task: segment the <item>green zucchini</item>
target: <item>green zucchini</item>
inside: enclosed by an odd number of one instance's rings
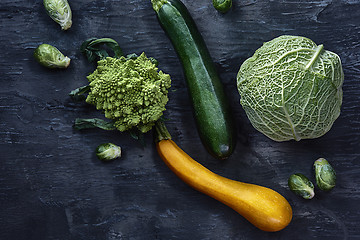
[[[193,105],[194,114],[200,138],[208,152],[218,159],[225,159],[231,155],[234,149],[236,140],[236,132],[230,110],[230,106],[220,79],[204,41],[185,5],[179,0],[151,0],[153,8],[162,27],[169,37],[182,64],[190,97]]]

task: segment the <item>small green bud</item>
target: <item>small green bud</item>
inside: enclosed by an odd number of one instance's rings
[[[113,160],[121,156],[121,148],[118,146],[114,144],[110,143],[106,143],[99,145],[96,149],[96,154],[99,159],[104,161],[108,161]]]
[[[315,194],[314,190],[314,186],[312,182],[305,176],[303,174],[297,173],[291,175],[288,180],[288,185],[291,191],[305,199],[311,199],[313,198]]]
[[[43,3],[47,13],[53,20],[61,26],[62,30],[66,30],[70,28],[72,24],[72,13],[71,9],[67,0],[44,0]]]
[[[227,13],[225,12],[229,11],[232,6],[232,0],[213,0],[213,5],[215,9],[222,13]]]
[[[70,58],[69,58],[65,56],[56,48],[48,44],[41,44],[35,49],[34,54],[35,59],[42,65],[49,68],[66,68],[69,66],[70,62]]]
[[[326,159],[322,158],[318,158],[314,163],[314,164],[316,183],[319,188],[320,189],[324,191],[328,191],[334,188],[336,183],[336,172]]]

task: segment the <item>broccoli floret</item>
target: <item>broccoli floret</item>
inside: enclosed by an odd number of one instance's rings
[[[98,61],[97,69],[87,77],[90,87],[90,91],[86,99],[86,102],[95,106],[98,110],[102,110],[106,118],[114,120],[114,126],[120,131],[125,131],[135,127],[144,133],[150,130],[158,119],[162,116],[165,106],[168,101],[168,90],[171,85],[171,80],[169,75],[164,73],[156,67],[154,63],[149,60],[143,52],[140,56],[135,59],[131,59],[123,57],[119,58],[108,57],[102,60]]]

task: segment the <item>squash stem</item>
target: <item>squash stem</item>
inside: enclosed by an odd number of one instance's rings
[[[163,121],[160,120],[156,122],[155,127],[155,141],[158,142],[162,141],[163,140],[171,140],[171,136],[166,127]]]
[[[160,8],[164,5],[163,4],[167,3],[167,0],[151,0],[152,5],[154,10],[157,12],[159,12]]]

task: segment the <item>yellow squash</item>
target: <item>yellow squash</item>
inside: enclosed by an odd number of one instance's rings
[[[157,137],[156,147],[159,154],[162,159],[171,170],[181,179],[195,189],[229,206],[239,213],[255,226],[264,231],[275,232],[283,229],[289,224],[292,218],[292,208],[286,199],[278,193],[268,188],[253,184],[244,183],[226,178],[212,172],[193,159],[187,154],[172,140],[163,123],[157,123],[156,129]]]

